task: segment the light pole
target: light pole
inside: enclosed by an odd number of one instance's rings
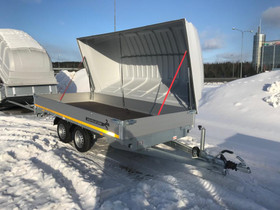
[[[241,32],[242,34],[241,49],[241,61],[240,59],[241,67],[240,74],[240,78],[242,78],[242,71],[243,57],[243,37],[245,32],[253,33],[253,31],[251,30],[241,30],[234,27],[233,26],[232,30],[236,30]]]
[[[116,30],[116,0],[114,0],[114,33]]]

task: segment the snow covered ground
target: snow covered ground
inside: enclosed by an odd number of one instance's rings
[[[204,89],[196,124],[200,124],[207,128],[206,139],[206,148],[209,153],[215,154],[224,149],[229,149],[235,151],[236,155],[243,157],[251,168],[252,174],[245,174],[233,171],[226,177],[206,169],[156,158],[120,151],[109,147],[103,139],[99,140],[89,152],[82,154],[76,151],[72,145],[59,142],[56,132],[56,127],[52,125],[52,117],[38,118],[32,115],[10,115],[0,111],[0,209],[151,209],[279,209],[280,193],[280,140],[279,136],[280,124],[280,107],[275,106],[265,99],[276,93],[270,91],[270,87],[280,80],[280,72],[269,72],[223,84],[214,86],[207,85]],[[198,144],[200,133],[195,127],[191,132],[193,144]],[[78,79],[72,83],[76,86],[76,91],[81,89],[82,81]],[[182,141],[190,141],[188,137]]]

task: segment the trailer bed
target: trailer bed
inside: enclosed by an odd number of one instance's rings
[[[108,141],[113,145],[117,144],[131,151],[141,150],[185,136],[194,125],[195,116],[197,112],[198,100],[200,99],[203,82],[203,67],[199,41],[196,29],[192,24],[183,19],[106,34],[83,37],[77,39],[90,84],[90,91],[86,93],[68,93],[64,95],[58,94],[34,95],[36,114],[43,115],[47,113],[54,115],[60,120],[68,121],[77,132],[77,138],[82,131],[77,131],[80,127],[93,133],[101,136],[105,135]],[[75,133],[72,129],[70,136]]]
[[[85,110],[97,113],[121,120],[126,120],[140,118],[151,116],[151,115],[139,112],[134,111],[124,108],[120,108],[113,106],[95,102],[91,101],[89,101],[87,102],[67,103],[69,105],[79,108],[85,109]]]

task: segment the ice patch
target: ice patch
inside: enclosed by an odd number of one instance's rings
[[[268,93],[270,93],[273,95],[264,98],[264,102],[265,101],[271,105],[275,108],[279,106],[280,106],[280,81],[276,81],[267,88]]]

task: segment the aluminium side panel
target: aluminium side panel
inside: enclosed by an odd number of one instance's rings
[[[133,138],[129,139],[126,139],[120,142],[121,141],[115,141],[109,140],[109,143],[112,143],[112,147],[113,146],[117,147],[115,143],[121,144],[123,149],[126,149],[132,151],[141,150],[152,147],[159,144],[164,143],[184,137],[188,134],[188,130],[192,129],[190,128],[192,127],[178,127],[180,128],[175,128],[154,133]]]
[[[171,129],[182,128],[188,127],[193,125],[194,123],[194,113],[185,111],[187,112],[180,112],[155,116],[148,117],[136,119],[135,120],[124,124],[129,124],[125,127],[124,134],[124,139],[136,138],[141,136],[148,135],[158,132],[160,132]]]
[[[110,117],[93,112],[83,109],[66,104],[41,96],[34,95],[35,114],[41,114],[48,113],[75,124],[85,128],[101,135],[105,135],[107,137],[116,139],[120,139],[119,132],[119,125],[115,124],[113,120]]]
[[[13,87],[9,86],[5,86],[4,88],[6,96],[6,98],[13,97],[31,96],[35,94],[39,95],[40,94],[56,94],[57,92],[57,86],[55,85],[49,85],[47,86],[17,86]]]
[[[146,148],[162,143],[168,142],[175,138],[175,139],[180,138],[187,135],[187,134],[194,124],[195,112],[179,112],[177,113],[167,114],[158,116],[154,116],[136,119],[124,122],[123,135],[123,140],[124,138],[123,144],[129,147],[130,149],[135,150]]]

